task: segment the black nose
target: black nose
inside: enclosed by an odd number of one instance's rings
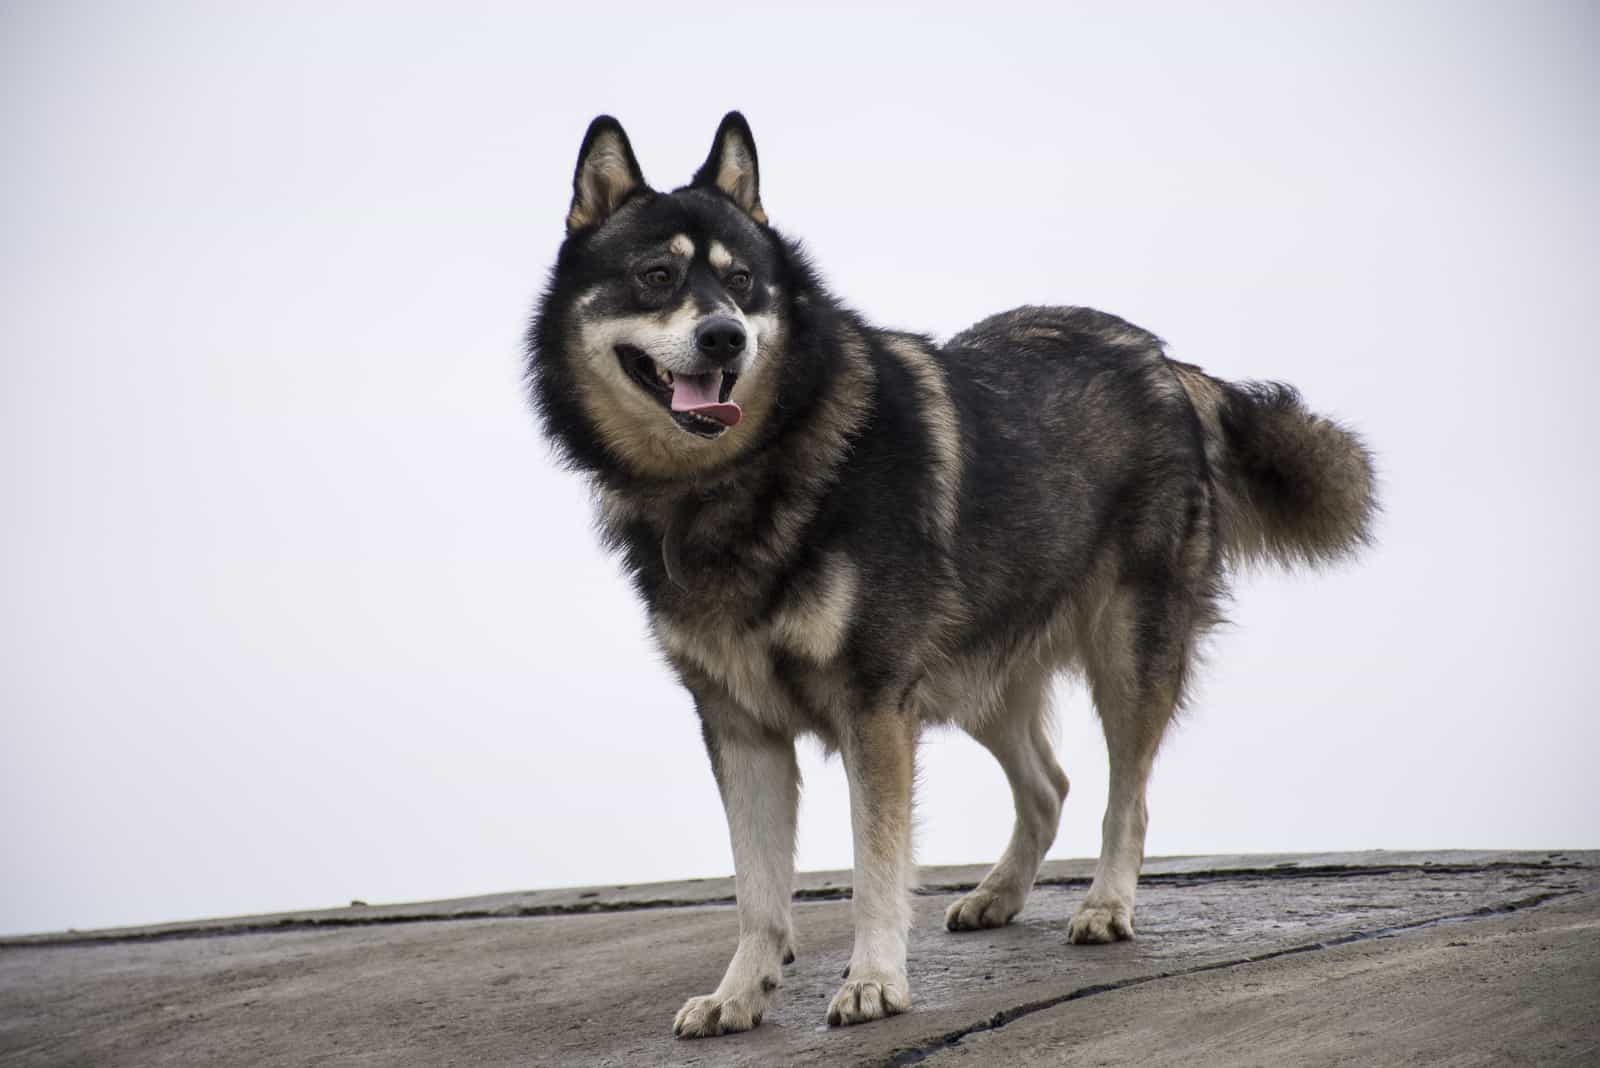
[[[698,351],[707,358],[722,363],[731,361],[743,352],[746,341],[745,329],[735,320],[727,317],[715,317],[702,322],[695,330],[695,341]]]

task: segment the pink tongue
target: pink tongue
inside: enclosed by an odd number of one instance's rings
[[[693,375],[678,374],[674,376],[671,410],[677,412],[691,412],[717,421],[728,427],[736,425],[743,414],[737,404],[719,401],[718,396],[722,377],[720,371],[705,374]]]

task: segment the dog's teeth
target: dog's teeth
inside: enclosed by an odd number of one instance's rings
[[[655,377],[662,385],[671,386],[673,382],[673,377],[671,372],[665,368],[658,365],[655,368]]]

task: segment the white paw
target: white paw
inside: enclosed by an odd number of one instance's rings
[[[674,1019],[673,1032],[677,1037],[687,1039],[716,1036],[750,1030],[759,1025],[772,1000],[772,991],[778,987],[774,980],[769,990],[759,989],[728,997],[715,994],[690,998],[679,1011]]]
[[[947,911],[944,924],[950,932],[1001,927],[1009,923],[1020,912],[1025,900],[1025,893],[1005,888],[997,891],[980,886],[953,903]]]
[[[1119,902],[1100,904],[1085,902],[1077,911],[1068,924],[1068,942],[1076,944],[1108,943],[1132,939],[1134,935],[1132,908]]]
[[[842,1026],[875,1020],[906,1011],[911,1005],[908,982],[904,976],[872,975],[864,973],[861,977],[847,979],[833,998],[827,1013],[827,1023],[831,1026]]]

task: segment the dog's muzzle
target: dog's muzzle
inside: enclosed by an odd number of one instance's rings
[[[726,370],[726,364],[735,361],[742,354],[746,338],[743,329],[736,321],[727,318],[721,332],[702,333],[704,327],[717,324],[719,320],[708,320],[696,334],[697,349],[704,353],[706,346],[714,345],[719,353],[726,354],[724,368],[695,373],[676,373],[658,364],[639,348],[629,345],[617,345],[615,350],[620,364],[629,378],[665,407],[680,428],[702,437],[715,438],[741,421],[742,409],[728,399],[739,374]]]

